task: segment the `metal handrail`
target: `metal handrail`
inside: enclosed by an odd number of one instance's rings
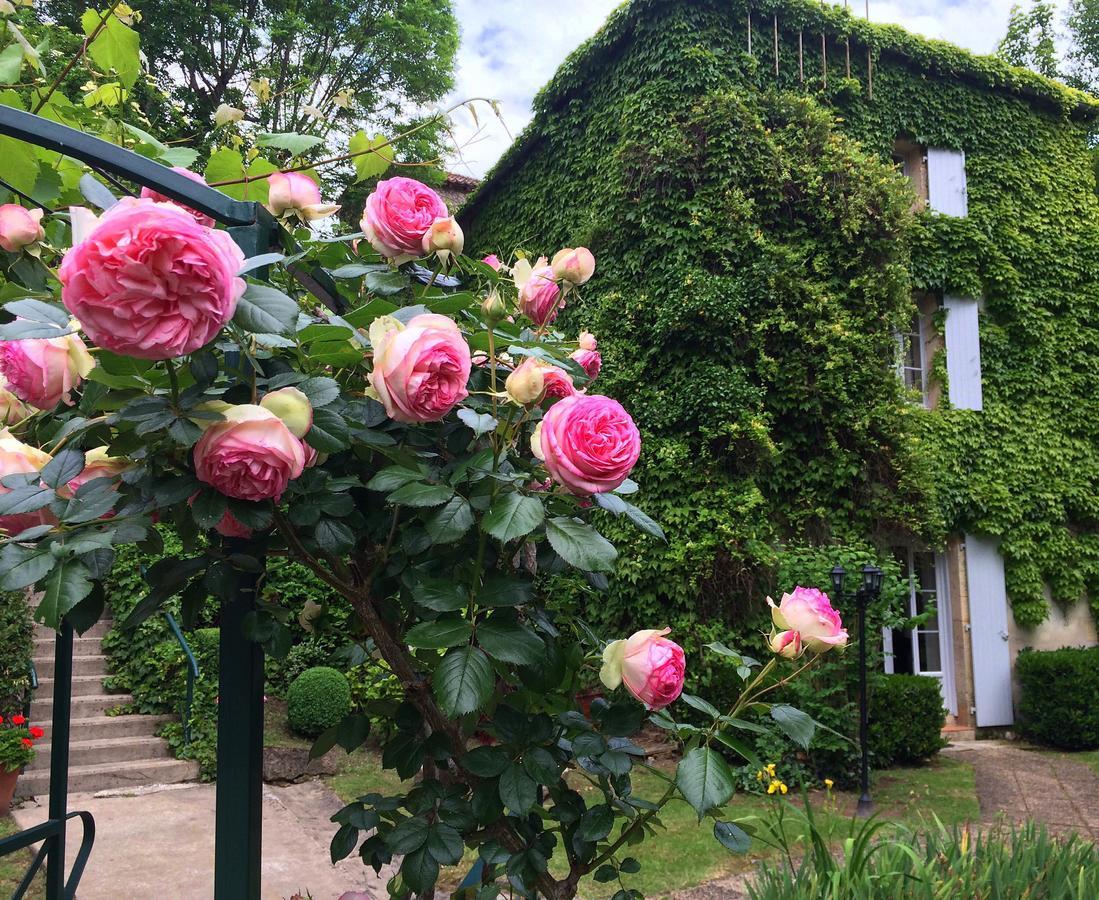
[[[183,733],[183,747],[189,746],[191,729],[190,722],[191,709],[194,695],[194,685],[200,674],[198,663],[190,647],[173,615],[165,609],[164,616],[168,625],[184,653],[188,664],[186,693],[182,711]]]

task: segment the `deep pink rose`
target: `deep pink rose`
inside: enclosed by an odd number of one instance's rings
[[[685,657],[681,646],[663,636],[671,631],[667,628],[660,630],[644,630],[636,632],[630,638],[612,642],[605,648],[600,678],[608,688],[615,689],[622,683],[634,697],[653,710],[662,709],[678,698],[683,690],[685,675]]]
[[[571,376],[565,370],[553,365],[545,364],[543,370],[545,386],[545,399],[560,399],[575,395],[577,392]]]
[[[500,271],[502,264],[498,256],[494,254],[490,254],[482,259],[483,263],[489,266],[496,271]]]
[[[532,269],[529,277],[519,289],[519,310],[536,324],[542,326],[552,323],[565,304],[563,291],[555,279],[552,267],[548,265],[540,265]]]
[[[374,350],[373,369],[368,377],[389,417],[405,423],[438,421],[468,395],[467,384],[472,366],[469,348],[457,326],[450,318],[436,314],[422,314],[411,318],[406,327],[392,317],[380,317],[370,327],[370,339]]]
[[[800,632],[788,630],[780,632],[773,632],[769,639],[769,645],[772,652],[786,659],[795,659],[800,657],[804,650]]]
[[[212,228],[216,225],[215,221],[212,217],[179,203],[149,187],[143,187],[140,193],[140,197],[163,203],[172,203],[178,205],[194,218],[201,225]],[[205,178],[201,175],[183,167],[171,167],[172,171],[203,185],[207,184]]]
[[[21,442],[4,429],[0,433],[0,477],[20,473],[30,473],[40,471],[51,459],[49,454]],[[0,528],[9,535],[13,536],[28,528],[43,524],[54,524],[56,520],[46,507],[32,512],[0,516]],[[8,493],[10,489],[0,484],[0,494]]]
[[[72,405],[71,391],[79,387],[82,381],[94,366],[94,361],[80,337],[75,333],[56,338],[30,339],[0,342],[0,372],[7,381],[8,389],[20,399],[40,409],[51,409],[60,402]]]
[[[552,477],[572,493],[581,496],[611,491],[623,484],[640,456],[640,435],[631,417],[618,402],[608,397],[577,394],[559,401],[547,411],[542,421],[540,442],[545,465]]]
[[[384,257],[398,263],[417,258],[423,254],[423,238],[438,218],[447,218],[449,214],[445,203],[434,190],[418,181],[403,177],[396,177],[379,182],[366,201],[361,226],[371,245]]]
[[[780,631],[797,631],[805,647],[813,652],[822,653],[833,647],[843,648],[848,640],[847,631],[843,628],[840,615],[832,606],[828,595],[817,589],[797,586],[792,593],[783,595],[777,606],[769,596],[766,600],[770,606],[774,625]]]
[[[18,252],[25,247],[42,240],[45,234],[40,222],[44,214],[42,209],[29,210],[17,204],[2,204],[0,208],[0,246],[7,252]]]
[[[570,358],[577,362],[584,370],[590,380],[594,381],[598,376],[601,370],[601,356],[597,348],[597,342],[595,338],[590,332],[584,331],[579,335],[579,348],[571,354]]]
[[[325,204],[322,199],[318,185],[311,177],[299,172],[273,173],[268,177],[269,191],[267,207],[275,216],[280,217],[289,213],[298,215],[304,221],[312,221],[330,216],[339,210],[340,206],[336,204]]]
[[[223,536],[233,538],[250,538],[254,531],[238,521],[229,510],[226,510],[221,519],[215,526],[215,530]]]
[[[122,355],[158,360],[186,355],[209,343],[232,316],[246,283],[236,275],[244,260],[243,254],[226,232],[205,228],[178,205],[126,197],[105,213],[66,255],[58,271],[64,305],[72,311],[95,344]],[[87,217],[86,210],[78,216],[74,211],[74,222]]]
[[[305,458],[301,442],[275,414],[257,405],[237,405],[223,412],[224,419],[211,423],[193,449],[196,477],[229,497],[252,501],[270,499],[279,500],[290,481],[300,476],[304,468]]]

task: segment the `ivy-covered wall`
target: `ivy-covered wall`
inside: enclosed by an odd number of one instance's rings
[[[1097,108],[1087,97],[1033,74],[799,0],[753,3],[755,58],[747,54],[746,5],[725,0],[634,0],[615,13],[603,31],[572,55],[536,101],[536,119],[463,211],[464,227],[479,250],[536,252],[585,243],[599,260],[599,276],[559,320],[563,330],[595,330],[605,352],[599,388],[628,402],[647,437],[641,471],[649,508],[670,534],[667,547],[642,538],[627,548],[606,614],[645,618],[644,609],[732,619],[758,601],[783,542],[888,541],[913,533],[935,544],[954,531],[1000,535],[1016,620],[1033,625],[1046,616],[1045,582],[1058,602],[1099,595],[1099,217],[1087,142]],[[926,410],[906,400],[894,372],[894,330],[911,318],[913,290],[985,297],[981,328],[984,411]],[[888,160],[900,136],[966,152],[970,216],[964,220],[909,212],[913,197]],[[779,16],[779,77],[774,72],[771,11]],[[819,48],[822,27],[829,34],[827,87]],[[805,82],[798,77],[798,28],[803,31]],[[867,90],[867,45],[873,60],[873,98]],[[851,79],[845,77],[846,35],[850,35]],[[546,247],[526,246],[530,234],[543,235]]]

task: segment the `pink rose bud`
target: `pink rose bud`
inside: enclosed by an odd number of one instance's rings
[[[6,251],[12,253],[18,252],[24,248],[44,239],[45,235],[41,222],[44,213],[42,209],[29,210],[17,204],[2,204],[0,208],[0,246]]]
[[[497,255],[491,254],[482,259],[483,263],[489,266],[498,273],[503,265]]]
[[[801,656],[804,650],[800,634],[796,631],[787,630],[780,632],[773,631],[769,639],[770,649],[776,654],[787,659],[796,659]]]
[[[543,374],[545,385],[545,399],[561,399],[577,394],[571,375],[563,369],[551,364],[543,363]]]
[[[682,692],[685,678],[685,659],[682,647],[663,636],[671,631],[666,628],[661,630],[644,630],[636,632],[628,639],[611,642],[604,650],[600,679],[608,689],[613,690],[623,683],[632,695],[652,710],[662,709],[678,698]]]
[[[373,367],[368,379],[389,416],[398,421],[412,424],[440,420],[457,404],[468,396],[467,386],[472,366],[469,348],[457,326],[450,318],[436,314],[421,314],[410,319],[406,326],[391,317],[380,317],[370,326],[370,339],[374,350]]]
[[[492,290],[483,302],[481,307],[483,317],[488,324],[493,325],[507,316],[507,307],[504,301],[500,295],[496,290]]]
[[[297,388],[291,386],[267,393],[260,401],[260,406],[272,412],[281,419],[295,437],[303,438],[312,426],[313,416],[313,409],[307,396]]]
[[[51,409],[61,402],[72,406],[71,391],[76,390],[94,366],[94,361],[80,337],[75,333],[55,338],[29,339],[0,342],[0,372],[6,380],[8,389],[20,399],[40,409]]]
[[[75,477],[68,482],[65,488],[58,490],[59,495],[72,497],[85,484],[98,478],[115,478],[132,466],[131,461],[123,457],[110,457],[106,446],[101,446],[88,451],[85,455],[85,465],[83,470]]]
[[[546,412],[541,424],[541,450],[547,470],[553,479],[575,495],[582,496],[613,491],[625,481],[639,458],[641,445],[639,432],[630,416],[618,402],[605,396],[590,396],[577,394],[559,401]]]
[[[192,216],[198,223],[207,227],[213,228],[216,223],[212,217],[179,203],[149,187],[143,187],[139,196],[158,202],[175,204]],[[173,171],[203,185],[207,183],[205,179],[201,174],[193,172],[185,168],[176,166],[171,169]]]
[[[268,176],[269,191],[267,207],[277,218],[292,214],[306,221],[311,221],[331,216],[340,209],[340,205],[323,203],[318,185],[311,177],[299,172],[275,173]]]
[[[228,497],[251,501],[271,499],[278,501],[291,481],[303,473],[305,458],[301,442],[274,413],[260,406],[247,404],[232,407],[224,412],[225,418],[210,425],[193,448],[196,477]]]
[[[0,425],[13,425],[28,417],[31,413],[27,406],[8,388],[6,379],[0,373]]]
[[[245,256],[226,232],[204,227],[177,205],[126,197],[91,224],[88,234],[80,234],[58,270],[64,304],[79,320],[94,344],[121,355],[158,360],[183,356],[208,344],[233,315],[246,283],[237,275]],[[74,222],[89,217],[74,214]]]
[[[41,470],[51,459],[49,454],[23,443],[14,437],[5,429],[0,432],[0,478],[17,473],[33,473]],[[18,513],[0,516],[0,528],[11,537],[33,526],[45,524],[53,524],[56,520],[46,507],[29,513]],[[8,493],[11,489],[0,484],[0,495]]]
[[[832,607],[829,597],[819,589],[797,586],[792,593],[783,595],[777,606],[769,596],[767,601],[771,608],[772,620],[776,629],[783,631],[791,630],[798,632],[806,648],[816,653],[822,653],[833,647],[844,648],[848,640],[847,630],[843,629],[840,614]]]
[[[598,376],[601,370],[601,356],[597,349],[597,341],[590,332],[584,331],[579,336],[579,348],[571,354],[570,358],[576,361],[584,370],[590,380],[594,381]]]
[[[593,276],[595,268],[595,259],[593,255],[586,247],[561,249],[554,256],[551,265],[556,278],[571,285],[576,286],[584,284]]]
[[[451,255],[461,255],[464,247],[464,233],[453,216],[437,218],[422,238],[422,249],[425,254],[436,253],[443,262],[447,261]]]
[[[545,381],[543,370],[533,358],[528,358],[509,374],[505,382],[506,391],[512,400],[521,406],[529,406],[539,401],[545,392]]]
[[[435,191],[420,182],[404,177],[395,177],[379,182],[366,201],[361,226],[369,242],[379,254],[397,264],[418,258],[423,252],[423,238],[437,219],[450,216],[446,205]]]
[[[552,268],[547,265],[539,265],[532,269],[529,276],[519,289],[519,310],[537,325],[542,326],[552,323],[565,305],[564,295]]]

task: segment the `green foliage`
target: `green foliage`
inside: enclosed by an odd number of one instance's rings
[[[30,727],[27,723],[19,724],[12,723],[11,714],[4,716],[3,721],[0,725],[0,773],[9,773],[19,771],[33,760],[36,752],[33,747],[34,739],[30,733]]]
[[[341,671],[327,667],[315,667],[305,671],[292,682],[287,695],[289,724],[293,730],[307,737],[315,737],[327,729],[336,725],[351,711],[351,694],[347,679]]]
[[[1036,741],[1069,750],[1099,749],[1099,647],[1087,648],[1065,648],[1053,651],[1023,650],[1016,659],[1016,672],[1021,689],[1021,698],[1018,710],[1020,733]]]
[[[26,597],[23,591],[0,592],[0,710],[11,712],[21,710],[29,685],[29,667],[33,653],[33,629]]]
[[[1055,9],[1053,4],[1039,0],[1026,9],[1017,5],[1012,7],[1006,35],[999,43],[997,51],[998,55],[1013,65],[1026,67],[1050,78],[1058,78],[1058,64],[1054,21]]]
[[[895,674],[877,678],[870,699],[869,713],[870,731],[870,746],[875,766],[883,768],[898,764],[908,765],[926,762],[948,743],[941,738],[941,731],[946,718],[938,679],[924,676]]]

